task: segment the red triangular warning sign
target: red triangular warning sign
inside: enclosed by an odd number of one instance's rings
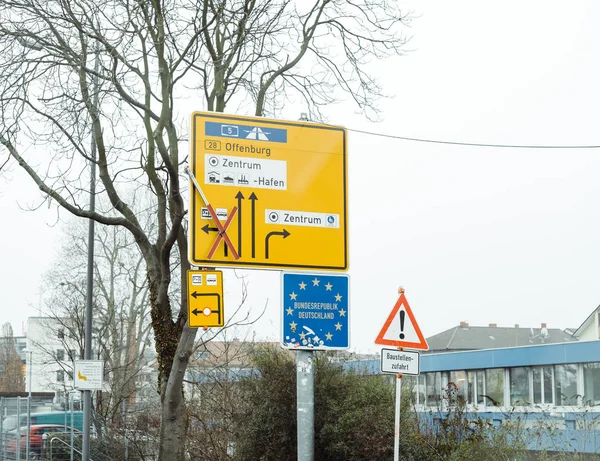
[[[412,349],[429,350],[428,345],[416,321],[403,292],[391,312],[375,341],[376,344],[410,348]]]

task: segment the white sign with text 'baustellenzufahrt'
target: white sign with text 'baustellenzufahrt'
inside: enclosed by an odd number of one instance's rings
[[[420,363],[420,357],[418,352],[412,351],[402,351],[398,349],[382,349],[381,354],[381,371],[384,373],[400,373],[408,375],[419,375]]]

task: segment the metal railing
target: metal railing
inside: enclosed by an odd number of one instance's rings
[[[68,448],[70,449],[70,457],[71,461],[73,460],[73,456],[75,452],[81,456],[82,456],[82,452],[73,447],[73,445],[68,443],[60,438],[61,437],[53,437],[50,439],[49,448],[49,461],[53,461],[53,443],[54,441],[58,441]],[[93,461],[90,457],[89,461]]]

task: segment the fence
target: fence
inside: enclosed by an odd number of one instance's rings
[[[69,410],[57,411],[53,409],[51,401],[41,401],[32,397],[15,397],[13,398],[0,398],[0,461],[27,461],[34,460],[57,461],[82,461],[81,453],[83,422],[83,413],[71,404]],[[158,444],[155,437],[150,436],[147,432],[133,430],[123,427],[119,430],[105,430],[106,424],[92,415],[93,427],[91,428],[90,461],[151,461],[156,459]]]

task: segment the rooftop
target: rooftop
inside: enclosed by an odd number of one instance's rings
[[[577,341],[577,338],[573,336],[567,331],[559,329],[547,328],[545,322],[538,328],[523,328],[518,325],[511,327],[500,327],[495,324],[490,324],[486,326],[471,326],[466,322],[461,322],[459,325],[427,338],[430,352],[459,351],[500,348],[571,342]]]

